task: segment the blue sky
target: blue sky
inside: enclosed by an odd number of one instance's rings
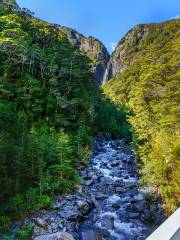
[[[61,25],[70,27],[75,29],[86,36],[94,36],[103,42],[110,52],[111,52],[117,43],[130,28],[140,23],[155,23],[179,17],[180,15],[180,0],[17,0],[17,3],[22,7],[26,7],[35,12],[35,16],[52,23],[56,23]]]

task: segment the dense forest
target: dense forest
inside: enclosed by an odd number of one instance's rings
[[[118,55],[119,51],[126,45],[126,49],[123,53],[124,55],[125,69],[115,77],[105,84],[103,88],[106,93],[113,101],[116,105],[126,108],[130,111],[129,121],[132,127],[133,135],[133,144],[135,149],[139,156],[139,165],[142,175],[141,184],[148,184],[159,191],[162,197],[167,213],[171,213],[179,206],[180,198],[180,154],[179,131],[180,127],[179,110],[179,82],[180,78],[179,67],[180,31],[180,20],[178,19],[159,24],[145,25],[137,26],[134,30],[130,31],[126,38],[121,41],[114,55]]]
[[[100,88],[95,75],[99,72],[94,72],[92,68],[96,64],[97,58],[99,66],[103,61],[103,69],[108,59],[107,55],[105,60],[101,54],[104,50],[97,40],[98,56],[83,51],[71,42],[68,37],[69,32],[55,24],[51,24],[33,17],[33,13],[26,9],[21,9],[14,0],[0,0],[0,191],[0,236],[8,232],[10,223],[23,219],[42,208],[48,208],[56,196],[72,192],[82,180],[78,175],[78,170],[85,166],[92,154],[91,146],[95,137],[123,138],[132,145],[137,155],[141,177],[140,184],[153,187],[161,195],[166,213],[170,214],[179,206],[180,186],[179,99],[179,79],[180,19],[158,24],[140,25],[128,33],[127,38],[122,39],[112,56],[115,69],[114,77]],[[116,60],[120,55],[121,61],[118,66]],[[91,37],[88,41],[92,41]]]
[[[92,73],[90,60],[68,41],[66,34],[55,26],[34,18],[29,10],[19,8],[14,1],[1,1],[0,6],[0,159],[0,230],[5,231],[9,221],[20,219],[41,208],[49,206],[54,196],[72,191],[81,180],[77,173],[78,168],[88,160],[91,154],[91,144],[94,136],[101,135],[106,135],[115,137],[123,134],[128,136],[128,125],[124,124],[126,117],[123,111],[116,110],[109,100],[104,97],[97,84]],[[121,128],[119,122],[123,123]]]

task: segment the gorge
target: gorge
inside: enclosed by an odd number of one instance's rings
[[[93,37],[86,37],[73,29],[55,24],[51,24],[34,17],[28,9],[21,9],[14,0],[2,0],[0,6],[0,157],[0,239],[35,240],[49,240],[53,239],[76,240],[143,240],[169,215],[179,207],[180,182],[179,105],[179,78],[180,20],[178,19],[156,24],[141,24],[131,29],[119,43],[111,56],[102,42]]]

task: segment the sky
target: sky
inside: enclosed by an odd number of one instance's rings
[[[140,23],[156,23],[180,17],[180,0],[16,0],[20,7],[25,7],[34,12],[36,17],[47,21],[51,23],[55,23],[72,28],[86,36],[93,36],[101,40],[110,52],[112,52],[119,41],[131,28]]]

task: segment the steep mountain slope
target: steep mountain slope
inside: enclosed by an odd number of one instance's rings
[[[179,132],[180,128],[179,109],[179,101],[180,97],[179,84],[180,77],[179,73],[180,55],[180,18],[160,24],[140,25],[131,30],[119,44],[111,57],[110,61],[109,76],[116,76],[109,81],[103,87],[105,92],[116,105],[128,109],[131,113],[129,120],[133,128],[134,142],[140,157],[142,170],[144,176],[144,180],[159,190],[164,201],[167,212],[171,212],[175,210],[179,204],[180,188],[180,155]]]
[[[66,35],[71,44],[79,49],[84,55],[88,57],[91,61],[92,70],[95,75],[95,77],[96,81],[100,84],[102,83],[107,64],[109,60],[110,56],[106,48],[101,41],[91,36],[87,37],[79,33],[75,30],[67,27],[55,24],[53,25]],[[11,10],[21,11],[21,9],[16,3],[16,1],[12,0],[3,0],[3,2],[11,8]],[[33,14],[27,9],[22,9],[25,11],[30,14]]]
[[[91,154],[90,144],[94,135],[101,134],[119,134],[119,124],[120,116],[114,107],[102,94],[92,72],[91,65],[91,60],[69,41],[66,31],[56,26],[32,17],[28,9],[20,9],[13,0],[0,2],[0,190],[0,234],[10,219],[18,219],[30,214],[38,209],[49,205],[51,199],[54,195],[72,191],[80,180],[77,174],[77,169],[84,164]],[[121,113],[123,123],[125,118]]]
[[[67,36],[70,42],[74,45],[79,48],[81,52],[85,54],[92,62],[92,67],[94,74],[95,72],[95,78],[96,80],[100,85],[103,81],[103,79],[106,68],[108,62],[110,57],[108,52],[104,45],[97,39],[93,37],[86,37],[74,30],[70,28],[59,26],[58,26]]]
[[[130,66],[134,64],[137,60],[137,58],[141,58],[143,53],[145,56],[145,53],[147,46],[151,44],[153,42],[162,46],[165,39],[168,40],[168,37],[169,33],[167,28],[165,32],[164,29],[165,25],[166,27],[166,23],[161,23],[163,24],[142,24],[138,25],[133,28],[126,34],[124,38],[121,39],[116,48],[112,54],[107,65],[107,70],[106,68],[107,73],[105,78],[104,81],[108,80],[127,69]],[[172,21],[172,23],[169,27],[169,28],[173,27],[173,22],[175,21]]]

